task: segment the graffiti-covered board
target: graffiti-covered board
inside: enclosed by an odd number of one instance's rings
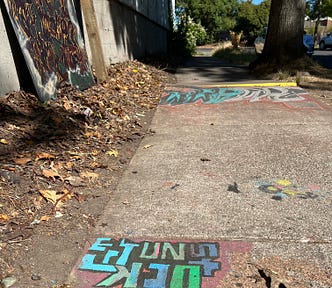
[[[45,101],[49,99],[55,99],[56,95],[56,89],[67,83],[81,90],[90,87],[94,82],[84,45],[84,43],[78,23],[75,9],[72,0],[54,0],[50,1],[40,0],[29,1],[17,0],[5,0],[5,4],[14,29],[30,72],[39,97],[41,101]]]
[[[232,264],[232,255],[237,254],[246,253],[251,250],[251,243],[226,241],[219,242],[211,241],[152,241],[106,238],[97,238],[92,241],[86,249],[83,256],[79,261],[72,274],[74,277],[75,287],[80,288],[102,287],[127,288],[131,287],[172,288],[182,287],[197,288],[215,288],[220,287],[220,283],[226,275],[230,272]]]

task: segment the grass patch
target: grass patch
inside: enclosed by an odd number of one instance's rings
[[[297,82],[298,84],[302,82],[301,79],[305,75],[315,76],[317,78],[332,79],[332,71],[329,69],[323,67],[311,58],[307,57],[304,57],[297,60],[291,62],[281,67],[279,67],[278,71],[275,71],[275,66],[270,63],[261,64],[254,69],[253,72],[258,78],[262,78],[274,80],[292,80]]]
[[[249,48],[243,48],[241,47],[236,49],[234,48],[217,48],[214,52],[212,56],[226,61],[227,62],[231,64],[246,65],[248,65],[257,58],[256,54],[255,54],[254,50],[253,50]]]

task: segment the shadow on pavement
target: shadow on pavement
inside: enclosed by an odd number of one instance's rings
[[[330,55],[320,55],[322,54],[316,55],[315,54],[312,56],[314,60],[320,64],[322,66],[329,69],[332,69],[332,56]]]
[[[231,82],[231,83],[238,82],[246,82],[250,81],[257,80],[254,75],[252,75],[248,67],[243,65],[233,65],[225,62],[215,57],[203,56],[190,57],[183,66],[178,68],[176,73],[177,77],[177,81],[180,85],[184,83],[191,84],[202,84],[200,83],[217,84]]]

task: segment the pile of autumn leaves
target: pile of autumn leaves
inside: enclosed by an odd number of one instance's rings
[[[2,126],[0,132],[0,243],[14,241],[17,236],[14,232],[16,226],[30,226],[55,217],[60,217],[65,213],[64,206],[72,200],[83,201],[84,195],[78,194],[78,188],[89,184],[98,185],[100,169],[108,168],[108,159],[119,157],[118,147],[125,141],[130,141],[132,136],[141,133],[145,114],[156,107],[165,87],[170,78],[168,74],[151,66],[145,65],[137,61],[130,61],[114,65],[109,68],[109,79],[105,82],[94,86],[84,91],[78,91],[70,87],[66,87],[60,90],[57,96],[57,100],[44,104],[39,104],[35,96],[21,91],[6,96],[0,103]]]

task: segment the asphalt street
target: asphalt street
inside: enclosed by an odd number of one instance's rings
[[[332,69],[332,49],[327,49],[322,51],[318,50],[315,50],[313,57],[313,59],[317,61],[319,63],[324,67],[330,69]]]

